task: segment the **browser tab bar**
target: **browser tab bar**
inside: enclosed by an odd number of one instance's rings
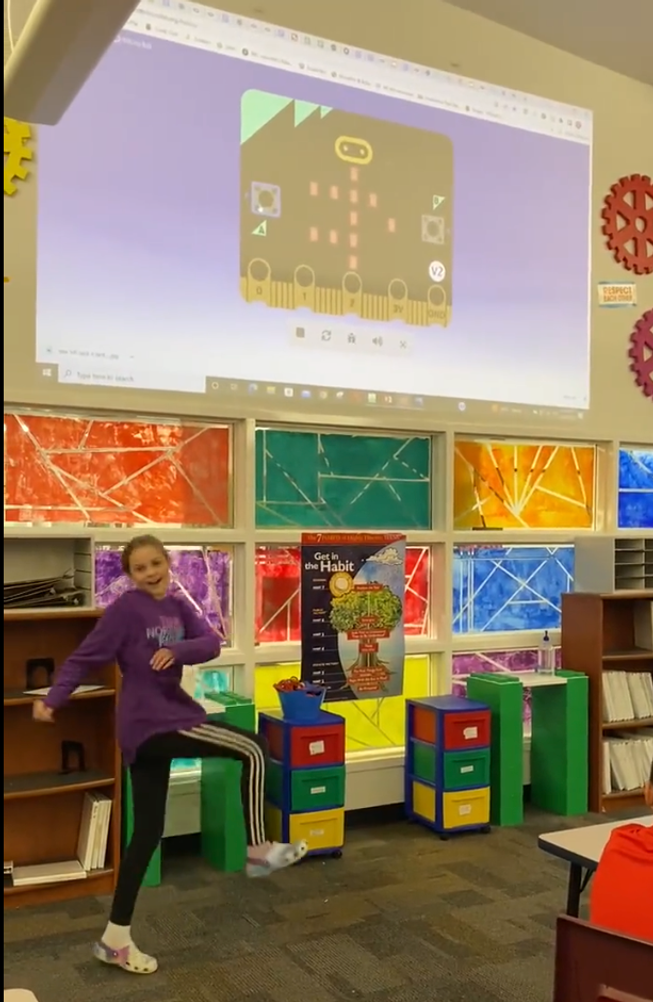
[[[333,80],[363,90],[382,92],[388,96],[501,124],[588,145],[592,139],[592,117],[591,112],[433,68],[386,56],[215,9],[172,0],[144,0],[126,24],[126,30],[164,40],[174,40],[205,50],[214,50],[231,57],[258,61],[310,77]]]

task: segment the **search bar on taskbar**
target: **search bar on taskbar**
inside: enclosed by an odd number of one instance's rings
[[[205,380],[203,376],[181,372],[165,372],[157,369],[137,370],[114,369],[97,366],[88,366],[73,363],[69,365],[58,365],[58,383],[95,386],[119,389],[141,389],[178,392],[203,393],[205,389]]]

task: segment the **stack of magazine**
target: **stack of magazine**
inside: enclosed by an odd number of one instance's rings
[[[603,740],[603,795],[624,791],[634,791],[642,789],[649,777],[653,755],[653,727],[633,732],[616,732]]]
[[[57,577],[8,582],[4,582],[4,609],[22,609],[52,607],[75,607],[84,604],[84,592],[75,586],[73,571],[61,577]]]
[[[653,725],[653,675],[649,672],[613,671],[603,671],[603,723],[612,723],[630,722],[650,719]]]
[[[603,719],[605,724],[624,724],[624,731],[614,727],[603,739],[603,795],[624,791],[632,791],[642,788],[649,776],[653,755],[653,677],[650,672],[604,671],[603,676]],[[637,728],[627,729],[634,724],[638,724]]]

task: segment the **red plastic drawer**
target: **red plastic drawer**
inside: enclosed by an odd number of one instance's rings
[[[421,706],[412,705],[411,710],[412,714],[411,729],[411,736],[417,740],[430,745],[436,745],[437,729],[437,714],[434,709]]]
[[[267,740],[269,746],[270,758],[279,762],[284,762],[284,742],[285,730],[284,725],[281,721],[277,722],[267,718],[262,718],[261,731],[263,735]]]
[[[446,713],[444,717],[444,747],[446,751],[470,749],[489,746],[490,742],[490,711],[473,711],[469,712]]]
[[[343,725],[327,726],[321,724],[314,727],[309,726],[293,727],[290,738],[290,768],[304,768],[316,766],[341,765],[345,760],[345,729]]]

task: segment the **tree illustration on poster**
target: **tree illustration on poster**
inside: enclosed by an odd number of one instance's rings
[[[358,641],[358,655],[354,664],[346,669],[349,678],[368,669],[384,668],[385,664],[379,657],[379,648],[378,637],[370,635],[370,630],[380,634],[384,639],[389,636],[402,617],[402,601],[386,586],[374,581],[368,584],[357,586],[347,594],[333,598],[331,603],[330,624],[339,632],[346,632],[349,637]]]
[[[301,605],[302,679],[325,688],[327,701],[372,699],[402,694],[405,649],[403,624],[405,573],[405,537],[395,533],[307,533],[302,536],[301,557]]]

